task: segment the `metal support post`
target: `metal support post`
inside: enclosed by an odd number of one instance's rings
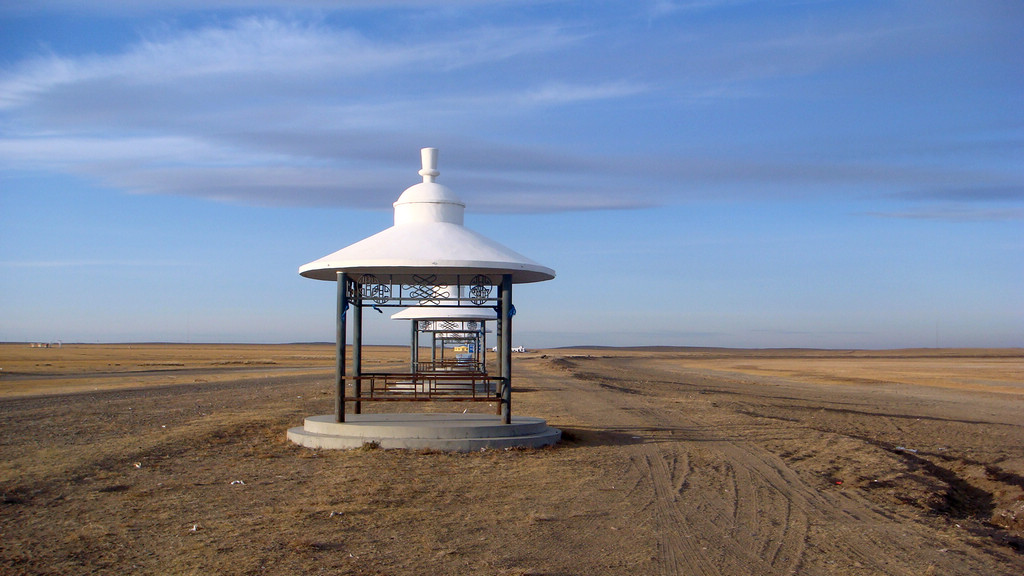
[[[410,341],[410,373],[416,373],[418,370],[418,333],[417,320],[413,319],[411,322]]]
[[[502,277],[500,296],[501,348],[502,418],[504,424],[511,424],[512,369],[511,365],[512,343],[512,276],[507,274]]]
[[[353,363],[352,370],[354,379],[353,383],[354,391],[354,395],[357,399],[354,403],[354,414],[361,414],[361,400],[357,400],[362,397],[361,382],[362,370],[361,366],[362,354],[362,331],[363,309],[362,302],[361,287],[356,284],[353,305]]]
[[[347,286],[348,282],[347,275],[343,272],[337,272],[337,303],[336,336],[335,415],[335,421],[341,423],[345,421],[345,379],[346,331],[346,315],[348,304]]]
[[[486,321],[481,321],[480,326],[480,335],[478,339],[481,343],[481,362],[480,366],[482,372],[486,373],[487,371],[486,365],[487,361],[487,348],[486,325]]]
[[[504,406],[502,399],[504,387],[503,375],[504,375],[503,369],[504,365],[503,359],[504,355],[503,335],[504,325],[501,316],[500,292],[499,299],[496,309],[495,334],[495,350],[496,372],[499,377],[496,391],[498,396],[497,409],[496,413],[501,416]]]

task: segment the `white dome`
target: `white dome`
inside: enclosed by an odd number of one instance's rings
[[[465,205],[451,190],[444,186],[433,182],[422,182],[406,189],[400,197],[394,204],[394,221],[396,225],[418,222],[444,222],[463,225]]]
[[[418,222],[445,222],[463,225],[465,204],[452,190],[434,181],[439,174],[436,168],[437,164],[437,148],[425,148],[421,150],[422,168],[419,172],[424,181],[407,188],[393,205],[395,209],[394,216],[396,225]]]

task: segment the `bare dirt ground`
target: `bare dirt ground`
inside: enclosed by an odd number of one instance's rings
[[[0,574],[657,574],[1024,575],[1024,350],[803,351],[799,350],[598,349],[550,350],[515,356],[514,413],[544,417],[564,431],[565,441],[555,448],[458,454],[377,450],[315,451],[288,444],[284,432],[308,415],[331,412],[333,346],[89,345],[47,349],[0,343]],[[402,367],[408,352],[399,348],[369,348],[366,369]],[[431,410],[464,410],[464,404],[434,404]],[[379,410],[423,408],[389,405]]]

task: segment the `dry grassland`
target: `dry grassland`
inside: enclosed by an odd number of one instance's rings
[[[455,454],[422,451],[314,451],[288,444],[284,432],[307,416],[332,410],[333,345],[74,345],[47,349],[0,343],[0,574],[653,574],[1020,575],[1024,569],[1024,350],[801,351],[797,350],[601,349],[549,350],[515,356],[514,413],[545,417],[564,432],[565,441],[555,448]],[[402,369],[408,355],[404,348],[369,347],[364,362],[367,370]],[[426,406],[368,405],[367,410],[411,410]],[[463,411],[464,405],[433,404],[428,409]]]

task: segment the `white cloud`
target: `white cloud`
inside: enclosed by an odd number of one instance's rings
[[[43,133],[13,138],[0,139],[0,165],[9,168],[22,167],[34,169],[49,168],[59,169],[93,164],[98,166],[129,165],[158,161],[169,163],[213,163],[230,161],[232,157],[224,147],[214,146],[199,139],[171,136],[143,137],[124,136],[108,137],[79,137]],[[258,158],[250,158],[253,163]]]
[[[51,12],[130,15],[176,11],[249,9],[324,10],[348,10],[405,8],[438,9],[434,3],[425,3],[421,0],[217,0],[148,0],[144,3],[133,0],[35,0],[31,2],[7,2],[0,5],[0,13],[25,14]],[[445,7],[467,7],[505,2],[509,3],[524,4],[530,0],[445,0]],[[549,0],[532,0],[535,3]]]
[[[866,213],[870,216],[885,218],[944,221],[949,222],[982,222],[1005,221],[1024,221],[1024,208],[979,208],[972,206],[943,206],[927,206],[920,208],[898,211],[879,211]]]
[[[434,72],[457,69],[550,50],[578,40],[555,27],[503,28],[482,28],[442,42],[431,37],[417,41],[377,42],[354,30],[329,28],[315,23],[252,17],[241,19],[225,27],[208,27],[172,36],[145,40],[116,55],[67,58],[56,55],[41,56],[25,62],[0,77],[0,106],[7,108],[33,104],[33,98],[63,86],[89,86],[98,82],[109,92],[126,91],[148,86],[160,87],[182,94],[213,97],[219,94],[241,95],[257,86],[288,94],[290,83],[298,82],[316,97],[326,97],[339,87],[336,83],[361,76],[403,72],[413,77],[429,77]]]
[[[528,104],[550,105],[549,104],[559,105],[594,100],[600,100],[618,98],[636,95],[646,91],[646,86],[625,82],[616,82],[603,84],[584,84],[550,83],[535,89],[528,90],[517,99]]]
[[[519,211],[626,208],[733,195],[787,196],[838,195],[867,189],[877,195],[921,186],[1016,186],[1020,175],[918,161],[922,154],[890,154],[903,142],[871,133],[855,144],[838,134],[799,142],[773,114],[787,108],[764,107],[756,141],[734,125],[719,134],[694,131],[686,122],[718,129],[723,122],[768,105],[779,106],[769,79],[809,73],[864,54],[872,59],[910,29],[865,16],[849,24],[833,19],[810,33],[796,20],[764,32],[748,26],[673,30],[671,35],[622,41],[620,30],[547,23],[479,26],[442,35],[419,30],[381,40],[368,29],[336,28],[321,20],[246,17],[223,25],[155,33],[115,54],[67,56],[47,53],[0,71],[0,168],[58,170],[86,176],[136,193],[194,195],[232,202],[367,205],[372,193],[392,197],[410,183],[408,165],[420,145],[442,146],[460,171],[441,170],[469,185],[459,190],[477,211]],[[817,88],[809,82],[789,95]],[[644,54],[633,59],[622,47]],[[821,118],[843,110],[817,111]],[[614,126],[602,134],[604,119]]]
[[[86,260],[44,260],[22,261],[0,261],[0,268],[78,268],[109,267],[125,268],[132,267],[155,267],[164,268],[188,266],[194,265],[186,262],[153,260],[101,260],[90,259]]]
[[[88,73],[79,62],[55,56],[36,58],[23,63],[12,72],[0,77],[0,110],[12,108],[22,105],[30,104],[32,97],[61,84],[69,84],[88,77]]]
[[[518,109],[624,96],[642,89],[622,82],[593,85],[563,83],[516,90],[504,85],[468,95],[448,88],[426,93],[408,89],[466,68],[548,51],[578,40],[550,26],[477,30],[448,41],[380,42],[350,30],[337,30],[314,24],[249,17],[222,28],[209,27],[159,39],[149,39],[111,56],[90,55],[73,58],[50,55],[25,61],[0,77],[0,110],[6,108],[11,127],[0,141],[0,167],[60,170],[90,176],[110,185],[141,193],[186,194],[239,202],[366,205],[367,192],[395,182],[384,167],[429,138],[410,136],[410,130],[438,136],[435,125],[461,122],[463,127],[497,115],[514,115]],[[483,209],[508,206],[507,201],[484,202]],[[379,84],[377,91],[362,95],[366,83]],[[555,206],[574,206],[569,197]]]

